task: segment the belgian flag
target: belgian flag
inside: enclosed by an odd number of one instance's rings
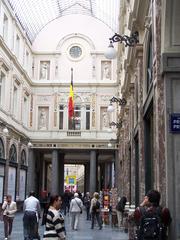
[[[73,70],[71,67],[71,79],[70,90],[69,95],[68,110],[68,115],[69,119],[72,119],[74,116],[74,99],[73,84]]]

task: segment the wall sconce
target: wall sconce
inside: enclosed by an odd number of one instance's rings
[[[9,134],[9,131],[7,127],[5,122],[1,121],[0,120],[0,124],[2,128],[3,133],[7,135]]]
[[[27,145],[28,147],[29,148],[30,148],[34,145],[29,141]]]
[[[107,109],[108,112],[113,112],[114,111],[114,107],[113,107],[112,103],[117,102],[115,103],[119,103],[119,106],[125,106],[127,102],[125,98],[121,98],[123,99],[116,97],[113,96],[110,100],[110,103]]]
[[[113,146],[113,144],[117,143],[117,140],[116,139],[112,139],[112,137],[109,141],[108,146],[109,148]]]
[[[108,144],[109,149],[111,146],[112,148],[112,143],[110,141]]]
[[[9,132],[8,128],[5,126],[3,129],[3,133],[6,134],[10,133]]]
[[[122,121],[121,121],[117,123],[113,121],[114,122],[112,122],[109,124],[110,128],[112,126],[116,126],[116,128],[121,128],[122,126]]]
[[[125,47],[130,46],[128,47],[132,47],[136,46],[136,45],[139,41],[139,34],[137,31],[133,33],[132,34],[130,37],[126,35],[123,35],[123,36],[119,34],[115,33],[115,35],[113,35],[110,39],[109,37],[110,43],[107,50],[104,55],[108,59],[113,59],[115,58],[117,54],[115,49],[114,48],[113,44],[114,42],[118,42],[122,43],[123,42],[125,43]]]

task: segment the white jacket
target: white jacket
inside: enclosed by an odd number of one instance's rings
[[[70,212],[80,212],[83,206],[83,204],[81,200],[82,199],[80,199],[77,197],[75,197],[75,198],[71,200],[70,205]]]
[[[12,201],[11,202],[9,205],[5,200],[2,206],[2,210],[4,210],[3,213],[3,215],[7,215],[9,217],[15,217],[15,214],[17,210],[16,202]]]

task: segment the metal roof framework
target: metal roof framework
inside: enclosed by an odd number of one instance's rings
[[[115,32],[118,30],[118,21],[120,0],[6,0],[10,5],[14,12],[16,17],[20,23],[27,35],[27,36],[32,43],[36,37],[41,30],[50,22],[58,18],[66,15],[75,14],[79,14],[88,15],[94,17],[98,19],[107,25]]]

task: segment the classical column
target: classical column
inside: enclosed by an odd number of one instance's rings
[[[89,180],[90,172],[90,167],[89,163],[87,164],[85,164],[85,182],[84,191],[85,193],[90,191],[89,186],[90,180],[89,182],[90,178]]]
[[[36,174],[35,166],[35,153],[34,149],[29,149],[28,162],[27,180],[27,194],[31,191],[36,191],[36,186],[35,181],[36,177],[35,174],[36,176],[35,172]]]
[[[111,186],[111,168],[110,163],[105,163],[105,177],[104,181],[105,185],[104,183],[106,189],[109,189]]]
[[[96,152],[95,150],[91,150],[90,155],[90,181],[89,179],[90,183],[89,187],[90,193],[92,193],[96,191]]]
[[[52,153],[52,167],[51,182],[51,194],[58,194],[59,192],[59,176],[58,169],[59,171],[58,166],[58,150],[53,150]]]
[[[59,171],[59,185],[58,190],[59,190],[58,192],[62,195],[64,192],[64,155],[65,154],[61,153],[59,155],[59,165],[58,163]]]

